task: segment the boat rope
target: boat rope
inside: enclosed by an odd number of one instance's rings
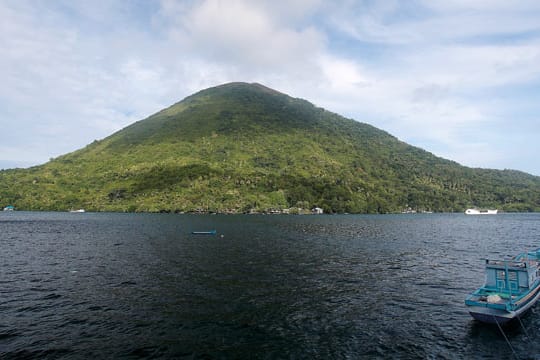
[[[499,329],[501,333],[506,341],[514,356],[517,360],[519,360],[519,358],[517,355],[510,342],[503,330],[496,317],[494,315],[493,318]]]
[[[516,316],[525,334],[529,340],[530,341],[532,341],[532,339],[529,335],[527,331],[527,330],[522,322],[520,317],[519,316],[518,314],[517,316]]]

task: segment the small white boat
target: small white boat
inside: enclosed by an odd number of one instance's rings
[[[75,210],[70,210],[71,213],[83,213],[86,211],[83,209],[79,209]]]
[[[9,205],[5,207],[4,206],[3,211],[14,211],[14,206],[10,205]]]
[[[498,211],[497,209],[487,210],[481,210],[472,208],[465,210],[465,214],[470,215],[494,215],[498,213]]]

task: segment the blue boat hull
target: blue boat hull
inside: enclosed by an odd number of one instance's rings
[[[512,314],[508,313],[497,312],[489,313],[484,310],[487,308],[483,308],[482,311],[476,311],[472,308],[469,312],[474,319],[484,323],[497,324],[504,324],[509,322],[515,318]]]

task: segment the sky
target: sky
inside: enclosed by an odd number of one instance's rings
[[[410,144],[470,167],[514,169],[540,176],[540,2],[536,0],[333,0],[177,0],[0,0],[0,169],[33,166],[85,146],[177,102],[199,90],[233,81],[257,82],[345,116],[377,127]]]

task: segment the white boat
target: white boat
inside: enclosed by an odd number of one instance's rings
[[[497,209],[487,210],[481,210],[472,208],[465,210],[465,214],[470,215],[494,215],[498,213],[498,211]]]
[[[71,213],[83,213],[86,211],[83,209],[79,209],[75,210],[70,210]]]
[[[14,211],[14,207],[11,205],[9,205],[5,207],[4,206],[3,211]]]

